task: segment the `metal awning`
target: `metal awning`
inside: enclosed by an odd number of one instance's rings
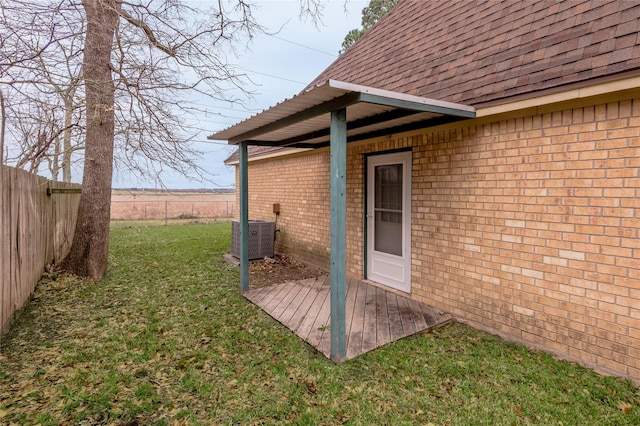
[[[329,81],[300,94],[227,129],[209,136],[208,139],[227,140],[231,144],[239,144],[238,155],[240,239],[240,284],[243,291],[249,291],[248,247],[249,243],[248,210],[248,145],[313,148],[329,145],[330,160],[330,348],[331,359],[339,363],[346,359],[346,198],[347,142],[474,117],[476,112],[473,107],[377,89],[333,80]]]
[[[243,142],[254,145],[305,148],[314,148],[329,145],[331,112],[343,108],[347,108],[347,138],[348,142],[460,120],[475,117],[475,108],[465,105],[415,96],[333,80],[328,81],[280,103],[252,117],[226,129],[208,136],[211,140],[225,140],[234,145]]]

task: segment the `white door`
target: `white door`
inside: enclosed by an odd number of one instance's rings
[[[367,157],[367,278],[371,280],[405,292],[411,292],[411,216],[411,151]]]

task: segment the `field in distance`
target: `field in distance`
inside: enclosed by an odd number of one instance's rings
[[[111,220],[148,220],[196,218],[224,218],[233,216],[235,209],[235,194],[233,189],[171,190],[143,189],[112,189],[111,214]]]

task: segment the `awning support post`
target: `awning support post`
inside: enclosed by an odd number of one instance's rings
[[[239,214],[240,224],[240,283],[242,291],[249,291],[249,237],[248,214],[248,161],[247,142],[239,142],[239,198],[240,210]]]
[[[331,113],[330,132],[330,223],[330,324],[331,347],[330,351],[331,359],[335,362],[343,362],[346,358],[346,310],[345,306],[346,296],[346,159],[347,131],[346,108],[341,108]]]

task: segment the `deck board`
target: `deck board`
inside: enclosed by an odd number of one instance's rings
[[[387,308],[389,317],[390,335],[391,340],[394,341],[399,339],[405,336],[402,325],[402,322],[400,312],[398,305],[398,298],[396,294],[389,292],[388,291],[386,295],[387,301]]]
[[[381,346],[410,335],[433,327],[453,319],[451,314],[437,310],[427,305],[357,279],[349,278],[346,289],[346,334],[347,350],[346,359],[350,359]],[[326,356],[330,357],[330,286],[328,276],[326,276],[260,288],[244,292],[246,298],[257,305],[270,315]]]
[[[391,342],[390,331],[389,317],[386,298],[386,292],[382,289],[378,288],[376,292],[376,297],[375,301],[376,307],[376,327],[377,331],[376,336],[376,345],[379,347]]]
[[[256,289],[249,292],[245,293],[245,296],[255,304],[258,305],[261,300],[262,300],[264,296],[268,294],[270,290],[270,288],[264,287],[262,288]]]
[[[315,278],[311,278],[306,280],[297,282],[299,289],[295,299],[291,301],[289,306],[280,317],[278,320],[284,324],[290,323],[300,307],[301,307],[301,301],[305,300],[308,296],[314,285],[317,284],[317,280]]]
[[[317,279],[310,283],[310,289],[305,298],[301,300],[301,302],[293,316],[288,323],[284,324],[289,328],[296,333],[300,325],[305,319],[311,307],[314,303],[316,298],[321,295],[323,280],[321,279]]]
[[[412,312],[408,303],[408,299],[403,297],[397,297],[398,301],[398,306],[400,314],[402,325],[403,333],[405,336],[413,334],[417,332]]]
[[[320,299],[316,299],[316,304],[309,309],[309,318],[314,316],[314,321],[304,322],[300,327],[302,333],[303,326],[304,327],[308,328],[308,332],[307,337],[303,339],[311,344],[312,346],[317,347],[324,331],[329,325],[330,301],[329,292],[327,291],[322,294]]]
[[[296,286],[294,281],[290,283],[286,283],[279,286],[279,291],[274,291],[273,295],[265,305],[264,308],[265,310],[270,312],[275,317],[273,314],[282,304],[284,300],[290,291]]]
[[[284,286],[288,286],[288,290],[285,296],[281,300],[279,304],[273,308],[271,315],[276,319],[280,321],[289,308],[291,303],[295,301],[298,293],[304,289],[304,287],[295,283],[296,282],[292,282],[282,285]]]
[[[348,349],[349,347],[349,342],[351,338],[351,332],[353,324],[354,312],[356,299],[359,285],[359,281],[352,278],[348,279],[347,290],[345,305],[345,310],[346,324],[345,328],[346,334],[346,343]],[[349,357],[349,353],[347,352],[346,356]]]
[[[328,286],[326,290],[322,284],[316,284],[308,298],[309,302],[305,300],[303,306],[307,309],[299,309],[297,314],[301,315],[298,322],[297,320],[297,325],[292,329],[306,341],[315,322],[325,300],[329,296]]]
[[[347,351],[346,358],[349,359],[356,356],[361,353],[363,353],[362,348],[362,344],[364,325],[364,310],[365,306],[362,302],[366,296],[366,285],[358,281],[357,286],[358,286],[356,298],[354,301],[353,312],[353,317],[350,332],[347,341]]]
[[[408,300],[408,305],[413,315],[413,318],[416,329],[423,329],[428,328],[428,324],[425,319],[423,310],[421,305],[425,305],[413,300]]]
[[[362,336],[362,352],[367,352],[376,348],[376,335],[377,331],[376,322],[376,296],[377,288],[373,286],[367,286],[366,293],[366,297],[364,303],[364,328]]]

